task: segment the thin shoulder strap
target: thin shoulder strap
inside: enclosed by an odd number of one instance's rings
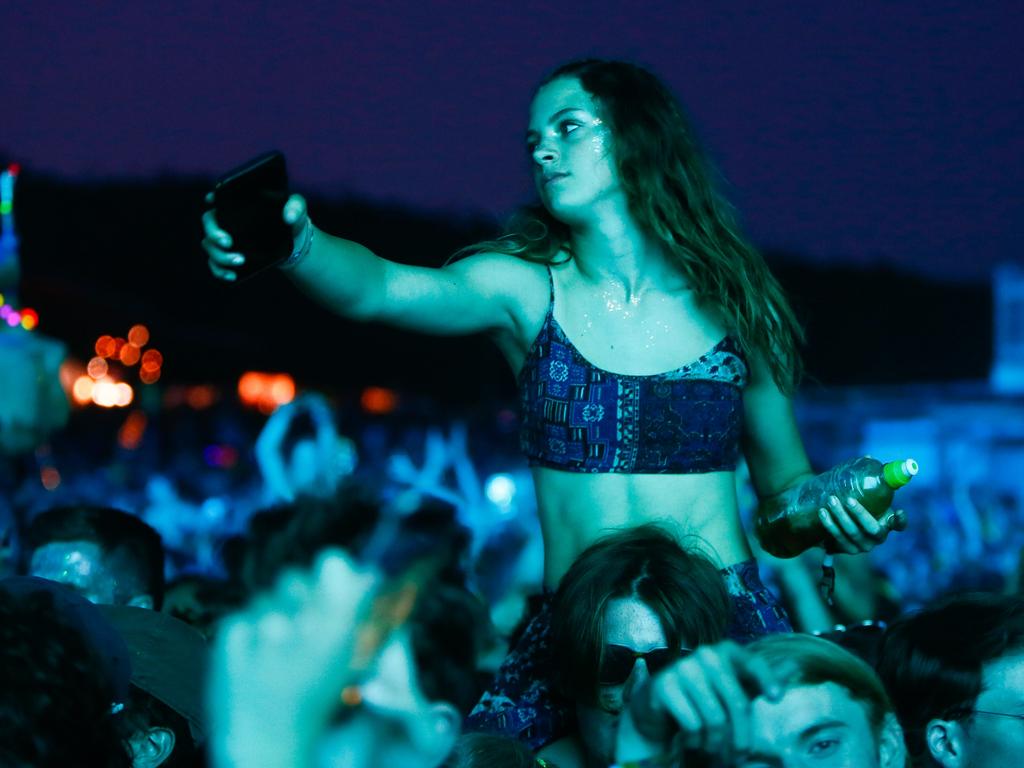
[[[549,300],[549,308],[548,313],[553,315],[555,297],[553,275],[550,264],[545,264],[549,279],[549,289],[550,293]]]

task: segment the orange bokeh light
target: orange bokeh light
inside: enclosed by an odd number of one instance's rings
[[[268,414],[272,412],[278,407],[292,401],[296,393],[296,386],[293,378],[288,374],[275,374],[250,371],[241,376],[238,383],[238,395],[242,402],[249,407],[256,407],[263,413]]]
[[[143,368],[138,375],[143,384],[154,384],[160,379],[161,373],[160,369],[147,369]]]
[[[103,377],[107,375],[109,368],[107,361],[102,357],[94,357],[89,362],[87,366],[87,372],[89,376],[96,380],[102,379]]]
[[[271,380],[268,395],[272,402],[281,405],[291,402],[295,396],[295,385],[294,381],[290,376],[284,375],[277,375]]]
[[[206,385],[198,385],[188,388],[186,395],[186,401],[191,408],[198,410],[202,410],[211,406],[216,401],[216,391],[212,386]]]
[[[138,347],[131,344],[127,344],[121,348],[119,358],[122,363],[127,366],[133,366],[139,361],[141,353]]]
[[[150,338],[150,334],[148,329],[145,325],[137,324],[132,327],[128,333],[128,341],[130,345],[140,348],[145,346],[148,342]]]
[[[147,424],[147,417],[142,411],[136,410],[130,413],[118,433],[118,441],[120,446],[127,450],[135,450],[140,443],[145,431]]]
[[[104,358],[113,356],[116,351],[116,345],[112,336],[104,335],[97,339],[95,346],[96,355]]]
[[[398,397],[394,390],[381,387],[367,387],[363,392],[360,399],[360,404],[365,411],[375,414],[386,414],[394,411],[398,403]]]
[[[61,477],[59,471],[55,468],[51,466],[47,466],[42,469],[40,473],[41,482],[44,488],[48,491],[53,491],[61,484]]]
[[[143,371],[157,371],[162,367],[163,357],[161,353],[155,349],[149,349],[141,355],[141,367]]]

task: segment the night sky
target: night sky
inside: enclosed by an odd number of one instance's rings
[[[149,176],[164,172],[211,176],[272,145],[287,152],[295,187],[320,194],[355,195],[439,211],[504,215],[530,195],[522,137],[531,90],[547,69],[583,54],[625,58],[647,65],[664,78],[687,105],[758,245],[845,263],[890,263],[942,278],[983,279],[995,262],[1021,260],[1024,70],[1018,50],[1024,37],[1024,2],[997,2],[653,2],[517,3],[386,0],[366,2],[83,2],[39,0],[4,4],[0,19],[0,153],[30,169],[76,179]]]

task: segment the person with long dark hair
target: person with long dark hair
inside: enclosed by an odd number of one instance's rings
[[[290,196],[282,214],[292,227],[295,249],[283,268],[302,291],[345,317],[442,335],[488,333],[517,375],[522,409],[521,445],[532,467],[545,548],[545,585],[553,589],[575,558],[606,531],[658,521],[682,537],[698,536],[725,576],[734,600],[732,636],[741,639],[790,628],[783,610],[761,584],[739,516],[734,474],[742,452],[761,500],[783,493],[813,475],[789,399],[800,383],[802,330],[781,289],[757,251],[744,237],[674,96],[654,75],[637,65],[618,61],[582,60],[557,68],[538,88],[531,106],[525,144],[540,202],[516,215],[504,237],[465,248],[442,269],[414,267],[380,258],[361,245],[327,234],[312,224],[301,196]],[[836,552],[867,551],[904,524],[902,513],[889,512],[879,523],[857,501],[834,498],[820,515]],[[218,227],[214,197],[202,241],[214,276],[231,281],[246,255],[232,251],[231,234]]]

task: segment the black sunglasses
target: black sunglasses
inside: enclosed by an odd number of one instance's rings
[[[638,659],[644,659],[649,672],[653,675],[670,665],[671,663],[692,653],[691,649],[674,650],[666,647],[656,648],[646,652],[640,652],[622,645],[609,644],[604,646],[599,672],[599,685],[622,685],[628,680]]]

